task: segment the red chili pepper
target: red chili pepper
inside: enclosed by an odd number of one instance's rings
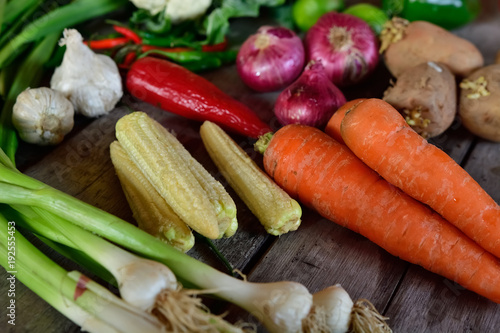
[[[217,44],[209,45],[204,45],[202,46],[202,50],[206,52],[214,52],[223,51],[227,48],[228,42],[226,37],[223,42]]]
[[[136,58],[137,56],[135,52],[130,52],[126,54],[122,63],[118,65],[121,68],[126,69],[130,68],[130,67]]]
[[[98,40],[93,40],[85,42],[90,48],[95,50],[104,49],[109,49],[114,47],[123,45],[129,41],[129,39],[124,37],[121,37],[117,38],[113,38]]]
[[[192,72],[181,66],[166,60],[152,57],[144,57],[134,62],[127,73],[126,84],[128,91],[135,97],[170,112],[198,121],[209,120],[225,128],[250,137],[255,138],[272,131],[270,127],[260,119],[250,108],[226,94],[213,84],[204,78]]]
[[[114,25],[113,28],[115,31],[121,34],[125,37],[131,40],[136,44],[142,44],[142,38],[136,33],[132,30],[128,28],[121,26]]]

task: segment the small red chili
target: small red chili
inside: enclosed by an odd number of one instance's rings
[[[129,52],[125,57],[122,63],[118,65],[120,68],[127,69],[130,67],[135,60],[137,56],[135,52]]]
[[[117,38],[111,38],[99,40],[93,40],[85,42],[91,49],[97,50],[104,49],[108,49],[126,44],[129,40],[128,38],[124,37],[119,37]]]
[[[216,52],[223,51],[227,48],[228,42],[226,37],[223,42],[217,44],[209,45],[204,45],[202,46],[202,50],[206,52]]]
[[[114,25],[113,27],[115,31],[121,34],[125,37],[131,40],[136,44],[142,44],[142,38],[136,33],[132,30],[128,28],[121,26]]]

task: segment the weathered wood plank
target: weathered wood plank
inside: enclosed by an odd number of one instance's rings
[[[500,306],[474,293],[469,291],[449,280],[425,270],[413,264],[406,275],[394,299],[385,315],[391,318],[391,326],[395,332],[496,332],[500,324],[500,316],[498,316]]]
[[[500,201],[500,144],[481,140],[478,141],[465,165],[465,168],[468,172],[498,204]]]

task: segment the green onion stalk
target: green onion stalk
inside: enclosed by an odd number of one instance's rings
[[[0,25],[1,26],[3,25],[8,26],[17,21],[23,16],[25,12],[29,11],[32,9],[36,9],[44,0],[22,0],[10,1],[2,0],[5,4],[4,11],[0,12],[2,21]]]
[[[3,30],[2,27],[4,23],[5,19],[4,17],[6,5],[7,5],[7,0],[0,0],[0,32],[1,34]]]
[[[129,2],[126,0],[76,0],[66,5],[58,7],[30,23],[26,26],[0,50],[0,69],[3,69],[14,57],[18,55],[18,50],[24,45],[28,43],[33,42],[49,34],[62,31],[64,29],[119,9]]]
[[[147,313],[153,313],[167,327],[173,331],[196,331],[203,327],[204,332],[227,332],[244,333],[243,328],[231,325],[218,316],[209,313],[202,304],[200,299],[191,297],[199,294],[199,292],[182,288],[171,270],[161,263],[132,254],[94,234],[83,229],[43,209],[19,205],[11,205],[21,215],[18,224],[42,237],[61,244],[83,253],[110,272],[116,280],[122,300]]]
[[[9,89],[0,115],[0,146],[5,152],[11,160],[15,163],[15,155],[18,144],[16,131],[12,123],[12,110],[18,95],[24,90],[30,87],[37,86],[41,80],[44,72],[44,64],[49,60],[52,53],[56,46],[61,31],[49,34],[45,37],[37,44],[24,61],[22,61],[19,67],[15,72],[15,76]]]
[[[84,229],[136,254],[141,257],[162,263],[170,269],[181,283],[206,291],[219,298],[234,304],[248,311],[264,324],[270,332],[296,332],[301,330],[303,320],[308,314],[312,306],[312,296],[303,284],[290,281],[260,283],[250,282],[230,276],[179,251],[133,225],[117,217],[47,185],[16,170],[7,156],[0,151],[0,202],[16,208],[21,205],[30,207],[39,214],[42,210],[50,213],[52,217],[46,216],[43,221],[51,220],[51,227],[55,226],[53,217],[57,216],[59,222],[69,229],[69,223]],[[99,262],[98,257],[103,255],[102,251],[92,258]],[[74,234],[74,230],[69,239],[75,239]],[[82,248],[79,241],[75,247]],[[65,245],[72,246],[69,240]],[[46,233],[44,237],[51,238]],[[60,234],[62,229],[57,229]]]
[[[20,233],[16,231],[15,236],[16,259],[13,276],[33,291],[53,307],[86,331],[97,332],[164,332],[164,327],[155,317],[128,304],[103,287],[76,271],[68,272],[47,257],[34,246]],[[7,271],[11,271],[8,260],[9,241],[8,222],[4,216],[0,215],[0,263]]]

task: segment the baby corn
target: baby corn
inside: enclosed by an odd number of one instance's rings
[[[278,235],[295,230],[300,226],[302,211],[298,202],[294,200],[269,177],[258,166],[238,144],[217,125],[206,120],[201,127],[200,133],[204,144],[209,154],[221,173],[239,196],[261,223],[269,234]]]
[[[186,252],[194,246],[194,236],[187,224],[183,222],[145,177],[135,163],[131,160],[118,141],[114,141],[110,146],[110,151],[111,159],[125,195],[139,228],[160,239],[165,241],[182,252]]]
[[[149,182],[180,218],[195,231],[208,238],[215,239],[225,235],[232,235],[236,229],[235,224],[236,209],[233,200],[228,195],[214,199],[214,193],[208,194],[206,189],[211,182],[217,182],[210,174],[206,173],[210,178],[200,183],[201,172],[193,161],[187,162],[186,154],[194,160],[185,149],[181,150],[178,148],[183,145],[170,133],[166,129],[143,112],[134,112],[121,118],[116,125],[116,137],[127,154],[138,167]],[[198,170],[197,175],[193,174],[193,169]],[[175,139],[178,143],[172,144]],[[230,201],[225,201],[229,197]]]
[[[236,231],[238,226],[236,212],[236,205],[231,197],[221,183],[214,178],[185,148],[181,143],[160,124],[155,124],[161,128],[157,129],[162,132],[166,132],[162,138],[165,140],[165,144],[172,146],[183,161],[185,166],[191,171],[193,175],[205,191],[210,201],[215,208],[219,225],[220,236],[231,237]]]

